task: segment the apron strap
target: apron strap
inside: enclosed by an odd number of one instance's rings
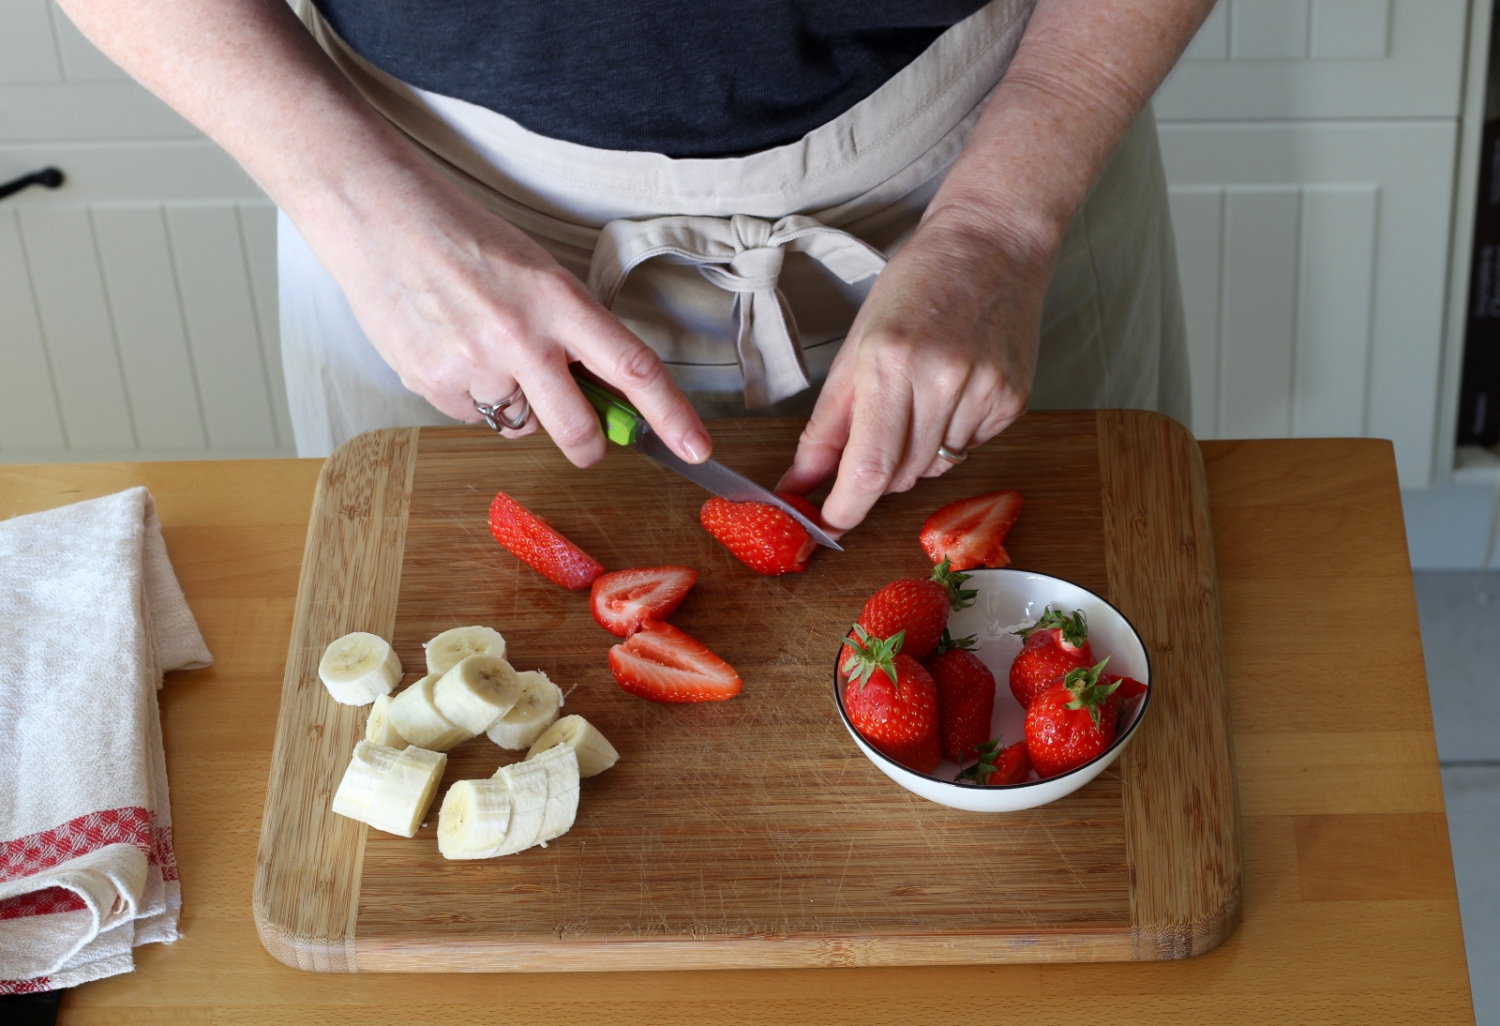
[[[787,216],[773,223],[743,214],[727,218],[705,216],[671,216],[639,221],[618,219],[605,225],[593,253],[587,286],[607,309],[612,307],[630,271],[649,259],[663,257],[695,265],[707,280],[734,295],[737,356],[745,383],[745,400],[748,410],[769,406],[810,386],[796,323],[778,282],[786,248],[812,256],[849,285],[880,272],[887,262],[883,254],[858,238],[803,215]]]

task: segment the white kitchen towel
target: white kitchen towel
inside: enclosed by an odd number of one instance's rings
[[[212,661],[171,567],[150,493],[140,488],[0,523],[0,994],[62,988],[133,969],[132,946],[176,940],[181,897],[171,836],[171,816],[156,693],[165,671],[206,667]]]

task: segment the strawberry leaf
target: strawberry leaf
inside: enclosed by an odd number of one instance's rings
[[[886,675],[895,690],[899,692],[898,676],[894,664],[894,656],[899,652],[904,640],[905,631],[900,631],[886,640],[873,635],[857,623],[852,626],[853,637],[847,641],[852,653],[844,660],[842,668],[851,681],[858,681],[861,694],[874,671],[878,670]]]
[[[969,579],[971,575],[950,570],[951,559],[945,558],[934,570],[930,579],[941,585],[948,591],[951,608],[955,610],[966,608],[974,603],[978,593],[973,589],[962,589],[961,585]]]
[[[1093,667],[1079,668],[1069,672],[1063,679],[1063,684],[1073,697],[1064,707],[1071,710],[1087,709],[1096,728],[1100,725],[1100,709],[1109,696],[1119,687],[1119,679],[1112,682],[1101,678],[1103,669],[1110,659],[1107,657]]]
[[[964,650],[973,651],[976,647],[976,636],[972,635],[957,639],[953,638],[948,628],[945,627],[941,638],[935,652],[937,656],[953,650]]]
[[[1082,610],[1076,610],[1070,615],[1047,606],[1039,620],[1032,626],[1011,632],[1025,640],[1038,631],[1048,629],[1060,629],[1063,640],[1075,646],[1081,646],[1087,639],[1087,628],[1086,617]]]

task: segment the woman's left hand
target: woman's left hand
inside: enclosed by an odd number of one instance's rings
[[[1055,244],[1024,239],[1018,233],[981,227],[955,206],[931,214],[880,274],[838,353],[791,466],[776,488],[804,494],[837,472],[837,479],[822,509],[823,519],[839,533],[858,525],[882,494],[909,490],[920,477],[936,477],[955,465],[937,454],[940,444],[957,454],[987,441],[1015,421],[1026,409],[1036,367],[1042,302],[1055,256]]]

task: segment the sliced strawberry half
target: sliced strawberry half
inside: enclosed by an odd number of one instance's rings
[[[805,571],[816,544],[797,520],[777,507],[755,502],[734,502],[715,496],[706,501],[700,511],[700,521],[706,530],[744,564],[765,576]],[[778,496],[816,524],[823,526],[819,511],[803,497],[779,491]]]
[[[682,565],[649,568],[634,568],[607,573],[593,581],[590,599],[590,609],[595,620],[608,631],[620,637],[628,637],[640,630],[647,620],[665,621],[676,610],[697,579],[697,570]]]
[[[1022,496],[1018,491],[1008,490],[962,499],[944,506],[928,517],[921,530],[920,542],[934,565],[948,559],[954,572],[981,566],[1002,567],[1009,564],[1010,559],[1002,544],[1019,515],[1022,505]]]
[[[571,590],[586,588],[604,573],[604,567],[555,530],[542,518],[530,512],[502,491],[497,494],[490,507],[489,528],[499,544],[555,583]]]
[[[742,691],[742,680],[731,666],[696,639],[669,624],[649,620],[626,641],[611,648],[609,655],[610,670],[623,689],[642,698],[669,703],[716,701],[730,698]]]

